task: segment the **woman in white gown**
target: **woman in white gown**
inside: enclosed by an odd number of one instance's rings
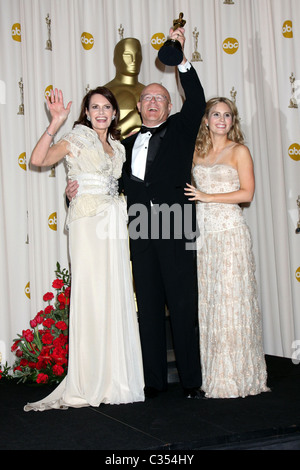
[[[269,389],[266,385],[267,377],[262,338],[262,322],[256,290],[255,269],[251,238],[240,204],[250,202],[254,194],[255,184],[252,158],[248,149],[243,143],[243,136],[240,130],[238,114],[235,104],[226,98],[215,98],[208,101],[206,110],[197,138],[192,172],[195,185],[187,185],[186,194],[192,200],[197,201],[197,220],[200,231],[200,236],[197,241],[197,265],[198,279],[200,346],[202,373],[202,389],[208,398],[232,398],[258,394]]]
[[[50,166],[65,158],[69,178],[78,180],[79,186],[78,194],[70,204],[67,217],[72,278],[71,289],[69,332],[69,356],[67,376],[49,396],[37,402],[26,404],[25,410],[65,409],[69,407],[98,406],[102,403],[117,404],[144,401],[144,385],[141,352],[129,257],[126,204],[118,192],[118,183],[125,158],[124,148],[118,139],[120,134],[118,130],[119,108],[113,94],[106,87],[98,87],[87,94],[83,100],[80,117],[75,123],[72,131],[61,138],[59,142],[51,146],[52,139],[69,115],[71,103],[64,107],[62,92],[55,89],[47,103],[53,120],[38,142],[31,156],[31,163],[38,166]]]

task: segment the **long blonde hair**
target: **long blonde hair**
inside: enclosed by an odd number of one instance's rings
[[[237,143],[244,144],[244,136],[241,130],[240,125],[240,121],[237,108],[234,102],[229,99],[225,97],[216,97],[209,100],[206,105],[206,109],[204,115],[202,119],[198,133],[195,144],[195,148],[199,156],[203,158],[209,151],[212,147],[212,142],[210,137],[210,133],[205,121],[208,119],[211,109],[217,104],[221,102],[227,104],[231,110],[233,121],[232,126],[228,134],[228,139],[233,141]]]

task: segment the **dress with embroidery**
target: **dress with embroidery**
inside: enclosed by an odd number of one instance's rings
[[[69,334],[69,359],[67,376],[49,396],[35,403],[30,403],[25,406],[25,411],[35,410],[40,411],[53,408],[58,409],[65,409],[69,407],[98,406],[102,403],[117,404],[144,401],[144,386],[141,351],[129,258],[126,203],[118,193],[118,182],[125,157],[122,143],[109,139],[115,154],[111,157],[104,153],[102,145],[95,131],[85,126],[78,125],[69,133],[61,138],[67,142],[71,156],[65,156],[68,172],[68,178],[79,181],[78,195],[71,202],[67,217],[72,278],[71,287]]]
[[[261,314],[258,302],[255,274],[255,263],[252,248],[251,235],[241,208],[238,204],[204,203],[197,202],[197,221],[201,232],[197,242],[197,262],[199,301],[199,318],[201,365],[202,369],[202,388],[206,396],[212,398],[234,398],[257,394],[269,390],[266,384],[267,376],[263,347]],[[225,193],[238,190],[240,186],[237,170],[229,165],[217,164],[210,166],[199,164],[193,167],[193,177],[197,188],[206,193]]]

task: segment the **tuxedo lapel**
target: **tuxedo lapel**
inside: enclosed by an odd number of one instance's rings
[[[132,159],[132,152],[135,141],[137,137],[138,133],[133,136],[129,138],[126,139],[122,142],[125,148],[126,154],[126,159],[124,163],[123,168],[130,178],[132,175],[131,165]]]
[[[158,131],[152,136],[149,142],[149,146],[148,149],[146,166],[145,173],[145,179],[153,164],[159,150],[161,143],[162,140],[166,132],[167,128],[167,121],[163,124],[162,124]]]

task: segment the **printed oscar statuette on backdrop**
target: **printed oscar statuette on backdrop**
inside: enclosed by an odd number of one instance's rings
[[[298,209],[298,213],[299,219],[297,223],[297,227],[295,231],[296,234],[299,234],[300,232],[300,195],[298,195],[298,198],[296,202],[297,202]]]
[[[48,50],[52,51],[51,31],[51,20],[48,13],[45,19],[47,26],[48,34],[48,38],[46,42],[46,46],[45,49]]]
[[[19,110],[17,114],[20,115],[24,115],[24,99],[23,84],[23,80],[21,76],[19,83],[18,81],[18,83],[20,91],[21,99],[21,104],[19,106]]]
[[[295,78],[293,71],[290,77],[290,81],[292,89],[292,95],[290,99],[289,108],[293,108],[297,109],[298,107],[298,105],[296,97],[296,88],[295,86],[296,82],[300,82],[298,81],[296,81]]]
[[[178,65],[182,62],[183,58],[183,53],[181,44],[178,40],[174,39],[168,39],[159,50],[158,55],[159,60],[165,65],[174,66]],[[186,22],[183,18],[183,13],[181,12],[178,19],[173,19],[173,28],[174,32],[177,28],[184,27]]]
[[[200,54],[197,49],[198,47],[198,40],[199,32],[198,32],[196,27],[195,27],[193,32],[194,42],[194,47],[195,49],[193,53],[192,54],[192,58],[191,60],[192,62],[201,61],[202,63],[203,59],[201,58],[201,54]]]

